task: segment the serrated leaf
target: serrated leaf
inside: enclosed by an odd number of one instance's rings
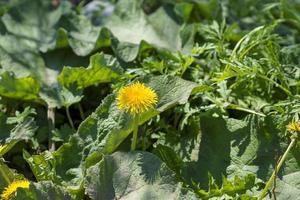
[[[30,1],[26,0],[19,3],[3,16],[2,19],[5,26],[9,32],[19,37],[19,38],[27,40],[31,47],[35,49],[39,49],[40,51],[45,52],[50,48],[50,49],[55,47],[55,40],[52,40],[55,38],[56,34],[55,26],[58,22],[62,15],[70,11],[71,5],[67,2],[62,2],[62,4],[55,9],[54,8],[50,1]]]
[[[40,86],[38,82],[38,81],[31,77],[17,78],[15,76],[12,72],[5,72],[0,75],[0,95],[3,96],[16,99],[27,100],[37,101],[39,99],[38,94],[40,90]]]
[[[127,42],[135,44],[139,44],[143,40],[147,41],[148,43],[174,50],[181,50],[181,44],[179,35],[180,25],[176,21],[175,14],[171,7],[167,7],[160,8],[150,15],[146,15],[140,7],[142,2],[139,0],[130,1],[128,0],[125,0],[118,2],[114,13],[104,25],[109,28],[114,35],[122,42]],[[169,14],[167,14],[172,12],[173,16]],[[129,9],[132,12],[128,12]]]
[[[296,172],[288,174],[287,174],[282,177],[278,177],[276,180],[276,185],[274,189],[274,194],[273,191],[271,196],[270,194],[266,196],[266,199],[272,199],[274,198],[273,194],[277,196],[275,197],[278,199],[283,199],[296,200],[299,198],[300,192],[300,172]]]
[[[80,168],[77,168],[81,158],[80,154],[82,149],[81,145],[75,137],[72,137],[69,142],[64,145],[56,151],[52,153],[46,151],[41,154],[37,155],[31,155],[27,152],[23,150],[23,156],[29,165],[33,173],[37,180],[42,181],[51,181],[56,184],[63,185],[71,191],[75,192],[80,190],[82,179],[83,174]]]
[[[48,106],[48,107],[53,108],[69,107],[71,105],[80,102],[83,97],[82,92],[81,90],[76,90],[76,89],[71,91],[68,88],[64,87],[57,86],[51,87],[47,87],[47,86],[43,88],[39,94],[40,98],[44,101],[45,101]]]
[[[71,138],[70,142],[63,145],[55,152],[53,154],[56,160],[56,169],[57,175],[61,177],[71,185],[78,189],[80,186],[80,181],[82,174],[82,169],[78,168],[79,166],[84,165],[84,161],[86,160],[85,167],[92,165],[99,161],[101,158],[101,154],[99,157],[99,151],[102,153],[111,153],[117,149],[120,144],[124,141],[133,130],[132,117],[126,113],[119,110],[116,105],[116,96],[113,94],[106,97],[101,104],[80,126],[77,133]],[[141,115],[139,123],[142,124],[159,113],[177,104],[182,104],[186,102],[193,88],[197,86],[197,84],[176,77],[168,76],[160,76],[156,77],[140,79],[153,88],[161,99],[158,103],[157,110],[151,110]],[[173,95],[168,96],[164,96],[168,93]]]
[[[56,176],[56,172],[55,172],[53,167],[54,165],[54,161],[53,157],[50,152],[46,151],[39,155],[35,155],[31,156],[27,151],[23,150],[23,158],[26,160],[30,167],[37,181],[52,181],[58,183],[57,177]]]
[[[193,161],[197,161],[199,153],[201,140],[200,118],[198,117],[191,118],[189,120],[188,119],[189,123],[182,131],[171,131],[164,134],[160,137],[158,139],[156,143],[157,144],[166,146],[170,148],[185,162]]]
[[[23,199],[30,200],[44,199],[47,200],[70,200],[72,199],[71,195],[66,192],[63,187],[58,186],[49,181],[43,181],[36,183],[32,182],[30,183],[30,187],[27,189],[19,188],[18,187],[16,196],[11,199],[16,200],[25,200]]]
[[[100,148],[103,153],[112,153],[124,139],[132,132],[133,126],[132,117],[126,113],[122,112],[117,108],[115,100],[116,99],[115,95],[109,95],[96,111],[96,115],[92,115],[80,125],[78,132],[79,136],[83,138],[87,141],[95,141],[95,147]],[[151,87],[157,93],[159,101],[155,110],[151,110],[145,113],[140,116],[139,124],[142,124],[159,113],[177,104],[181,104],[186,103],[191,92],[197,85],[197,84],[176,77],[168,76],[159,76],[155,77],[151,76],[140,79],[140,81]],[[98,135],[96,137],[95,132],[88,134],[89,131],[94,131],[96,125],[97,128]],[[89,128],[86,127],[87,124]]]
[[[109,156],[104,156],[102,161],[91,167],[87,170],[87,174],[85,184],[86,191],[90,198],[100,200],[120,199],[124,200],[129,199],[171,199],[197,199],[192,193],[182,194],[182,186],[177,181],[173,172],[162,162],[155,156],[146,152],[131,152],[127,153],[123,152],[117,152]]]
[[[87,68],[83,67],[64,67],[62,71],[58,76],[58,80],[60,84],[68,88],[72,86],[78,89],[83,89],[87,87],[95,84],[111,82],[113,80],[119,78],[123,70],[119,65],[116,59],[110,56],[99,53],[91,56],[89,65]]]

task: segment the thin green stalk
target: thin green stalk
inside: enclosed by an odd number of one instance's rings
[[[78,103],[78,107],[80,114],[82,120],[86,119],[85,118],[84,114],[83,109],[80,103]]]
[[[134,151],[136,147],[137,140],[138,128],[138,117],[136,114],[133,118],[133,136],[131,146],[131,151]]]
[[[55,151],[55,144],[52,140],[52,135],[55,128],[55,108],[51,108],[49,106],[47,112],[48,128],[48,132],[49,130],[48,137],[48,145],[49,151]]]
[[[273,80],[264,75],[260,74],[258,74],[256,75],[263,79],[267,81],[271,82],[277,87],[284,91],[288,96],[292,96],[292,93],[287,89]]]
[[[72,129],[75,130],[74,124],[70,115],[69,109],[68,105],[66,108],[66,112],[69,123]]]
[[[280,169],[286,158],[289,152],[295,144],[297,140],[296,138],[292,138],[292,139],[289,145],[279,162],[272,174],[270,178],[266,184],[265,187],[261,193],[258,199],[261,200],[265,197],[267,193],[269,188],[270,188],[274,181],[276,175]]]
[[[11,184],[10,178],[6,175],[8,174],[4,172],[2,168],[2,164],[0,167],[0,172],[2,176],[9,186],[10,182]]]

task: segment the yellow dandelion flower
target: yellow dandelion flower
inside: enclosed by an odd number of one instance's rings
[[[287,130],[291,132],[296,132],[300,133],[300,121],[296,121],[298,122],[292,122],[287,125]]]
[[[14,196],[16,192],[17,188],[29,188],[30,182],[27,180],[17,180],[13,182],[7,186],[4,190],[1,195],[1,200],[8,200]]]
[[[157,94],[155,92],[152,88],[145,86],[143,83],[137,82],[122,88],[120,90],[118,93],[117,100],[117,104],[120,110],[124,110],[132,114],[138,114],[146,111],[151,108],[153,108],[156,104],[158,100]]]

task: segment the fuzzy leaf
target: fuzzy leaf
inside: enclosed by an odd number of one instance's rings
[[[117,79],[124,69],[120,68],[115,58],[107,55],[101,54],[96,54],[91,56],[89,65],[87,68],[83,67],[64,67],[62,71],[58,76],[58,80],[60,84],[68,88],[72,86],[78,89],[83,89],[89,86],[96,84],[110,82],[114,79]]]
[[[18,188],[17,191],[17,195],[11,199],[16,200],[25,200],[23,199],[30,200],[44,199],[47,200],[70,200],[72,199],[70,195],[62,187],[55,185],[52,182],[48,181],[40,181],[42,182],[35,183],[31,182],[30,185],[29,189]]]
[[[35,101],[39,98],[38,96],[40,89],[39,83],[33,78],[32,77],[16,78],[14,74],[10,72],[5,72],[1,74],[0,75],[0,95],[3,96],[11,98],[19,99],[24,100],[31,100]]]
[[[175,174],[162,162],[155,156],[146,152],[131,152],[129,153],[117,152],[109,156],[104,156],[103,160],[88,169],[85,184],[87,193],[92,199],[99,200],[103,199],[108,200],[119,199],[123,200],[130,199],[158,199],[197,199],[192,193],[182,194],[182,186],[176,181]]]

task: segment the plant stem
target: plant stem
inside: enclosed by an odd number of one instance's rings
[[[78,106],[80,114],[82,120],[86,119],[85,118],[84,114],[83,109],[80,103],[78,103]]]
[[[7,172],[6,174],[2,168],[2,165],[0,165],[0,172],[2,176],[9,186],[10,182],[11,183],[10,179],[7,175]]]
[[[138,128],[138,115],[135,115],[133,118],[133,135],[131,147],[131,151],[134,151],[136,147],[137,140]]]
[[[55,127],[55,108],[48,107],[47,114],[48,125],[48,129],[49,133],[48,134],[48,145],[49,151],[55,151],[55,144],[52,140],[52,132],[54,131]]]
[[[272,82],[275,86],[279,88],[287,94],[288,96],[292,96],[292,93],[286,88],[279,84],[273,80],[264,75],[257,73],[257,76],[267,81]]]
[[[74,124],[70,115],[69,108],[69,106],[66,107],[66,112],[69,123],[72,129],[75,130]]]
[[[292,138],[290,143],[288,147],[280,160],[278,164],[275,168],[275,169],[272,174],[265,186],[265,187],[262,192],[259,198],[257,199],[262,200],[266,195],[268,190],[271,186],[272,185],[276,175],[280,169],[286,158],[289,152],[295,144],[297,140],[296,138]]]

